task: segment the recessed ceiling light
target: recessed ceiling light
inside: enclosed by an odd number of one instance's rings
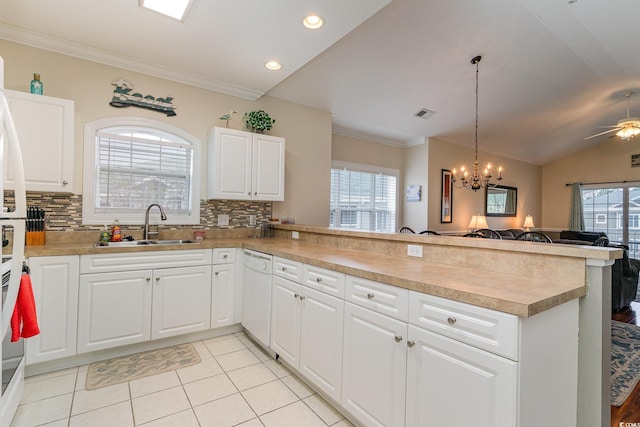
[[[321,17],[312,14],[305,17],[303,21],[303,25],[307,28],[312,29],[316,29],[320,28],[323,24],[323,21]]]
[[[175,19],[182,21],[190,5],[192,0],[139,0],[139,6],[155,11]]]
[[[269,61],[265,63],[265,67],[270,70],[278,70],[282,68],[282,65],[277,61]]]

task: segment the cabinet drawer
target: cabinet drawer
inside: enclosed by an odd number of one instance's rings
[[[273,274],[286,278],[297,283],[302,283],[302,263],[278,257],[273,257]]]
[[[236,248],[213,248],[213,264],[220,264],[235,263],[235,258]]]
[[[304,264],[303,269],[303,284],[311,288],[330,295],[343,299],[345,294],[345,274],[331,270],[326,269],[319,267]]]
[[[389,316],[406,322],[408,319],[408,290],[374,281],[353,276],[346,276],[346,290],[345,299],[359,305]]]
[[[212,250],[176,250],[174,251],[159,251],[135,252],[81,255],[80,260],[80,274],[110,272],[116,272],[137,270],[158,268],[185,267],[211,264]]]
[[[517,316],[442,298],[417,292],[411,290],[409,308],[409,323],[440,334],[516,361],[518,360],[518,348],[519,322]]]

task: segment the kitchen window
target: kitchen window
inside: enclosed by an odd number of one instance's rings
[[[153,120],[138,118],[111,118],[88,123],[85,127],[85,163],[83,185],[83,224],[110,224],[116,219],[125,224],[143,224],[145,210],[152,203],[159,203],[167,213],[167,224],[199,224],[199,177],[200,141],[177,127]]]
[[[398,181],[399,170],[382,168],[359,164],[333,161],[331,170],[330,227],[375,231],[394,232],[396,228]]]

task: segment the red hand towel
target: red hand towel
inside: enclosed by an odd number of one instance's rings
[[[27,338],[40,334],[36,314],[36,306],[30,276],[27,274],[22,274],[16,303],[11,320],[12,334],[11,342],[16,342],[20,337]],[[22,330],[19,329],[22,323]]]

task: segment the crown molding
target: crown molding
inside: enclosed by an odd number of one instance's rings
[[[388,138],[361,131],[354,130],[339,126],[333,125],[332,128],[332,133],[338,135],[377,143],[396,147],[405,148],[422,144],[426,142],[426,138],[402,139]]]
[[[78,43],[22,29],[18,27],[0,23],[0,38],[5,40],[71,56],[152,76],[241,98],[255,101],[265,94],[262,92],[195,75],[172,69],[154,63],[142,61]]]

